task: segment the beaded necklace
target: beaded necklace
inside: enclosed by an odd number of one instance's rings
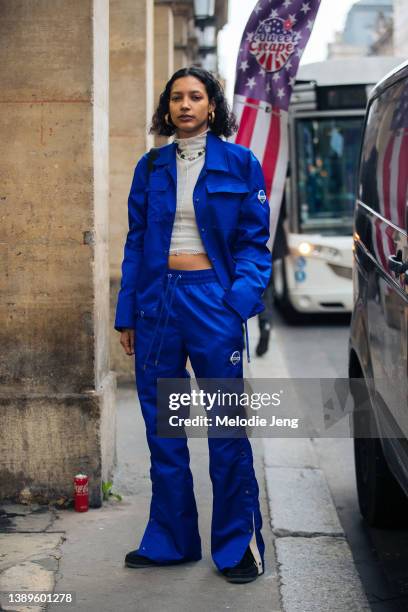
[[[205,148],[200,149],[197,151],[193,153],[189,153],[182,151],[177,147],[177,153],[180,158],[189,161],[193,161],[204,155],[205,151]]]
[[[202,147],[196,150],[189,150],[188,143],[188,139],[182,139],[174,138],[177,145],[177,154],[181,159],[189,161],[193,161],[197,159],[205,154],[205,146]],[[200,137],[207,133],[209,130],[208,127],[205,131],[197,135],[196,137]],[[179,145],[183,142],[184,149]],[[193,142],[195,137],[191,137]]]

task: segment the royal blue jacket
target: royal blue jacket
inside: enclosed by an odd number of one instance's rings
[[[204,246],[218,278],[225,291],[224,303],[237,312],[244,321],[263,310],[262,295],[270,277],[271,267],[271,254],[266,244],[269,237],[269,205],[265,195],[265,186],[261,166],[251,151],[245,147],[223,140],[211,132],[207,132],[205,162],[194,189],[193,200],[197,224]],[[177,183],[176,144],[172,143],[161,147],[149,174],[148,167],[148,154],[143,155],[136,166],[128,200],[128,213],[129,229],[124,248],[121,285],[118,297],[114,328],[120,332],[123,328],[134,328],[137,317],[155,316],[158,310],[159,302],[166,274],[173,225],[176,209],[176,187]]]

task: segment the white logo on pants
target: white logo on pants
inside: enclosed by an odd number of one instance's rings
[[[230,358],[230,362],[234,365],[238,364],[239,363],[241,358],[240,356],[240,352],[239,351],[235,351],[231,354]]]

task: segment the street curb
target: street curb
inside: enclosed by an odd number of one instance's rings
[[[278,582],[283,612],[364,612],[371,610],[353,559],[352,553],[340,521],[326,477],[321,467],[311,439],[301,438],[263,438],[264,465],[270,520],[278,572]],[[284,358],[275,348],[273,368],[262,358],[251,362],[249,376],[256,378],[290,378]],[[252,347],[256,342],[256,328],[251,324]],[[272,329],[271,342],[275,345]]]
[[[283,612],[350,612],[361,612],[371,610],[363,588],[329,488],[323,470],[318,467],[308,467],[314,451],[311,440],[302,440],[304,460],[300,451],[297,455],[298,468],[293,466],[293,456],[289,451],[286,463],[282,456],[283,447],[288,442],[288,451],[295,440],[291,439],[264,439],[265,456],[269,460],[264,465],[269,507],[270,523],[274,539]],[[278,448],[274,459],[274,444]]]

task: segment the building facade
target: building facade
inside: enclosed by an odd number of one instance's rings
[[[408,59],[408,4],[406,0],[394,0],[394,27],[393,31],[394,43],[394,52],[396,56]]]
[[[119,343],[119,334],[113,330],[114,313],[127,226],[127,199],[135,163],[154,142],[148,130],[158,95],[173,70],[190,63],[216,68],[216,33],[226,21],[227,0],[156,2],[152,0],[43,0],[39,2],[3,2],[0,28],[2,107],[0,122],[7,145],[0,153],[2,218],[0,248],[2,265],[0,310],[2,314],[0,365],[0,499],[45,502],[73,498],[73,475],[83,471],[89,476],[91,505],[96,507],[102,504],[102,482],[111,478],[115,462],[116,393],[117,377],[134,381],[133,358],[126,357]]]
[[[348,13],[343,31],[336,33],[335,41],[328,44],[328,59],[334,59],[346,57],[369,55],[373,53],[372,46],[378,38],[380,31],[391,23],[393,14],[393,0],[360,0],[352,5]]]

